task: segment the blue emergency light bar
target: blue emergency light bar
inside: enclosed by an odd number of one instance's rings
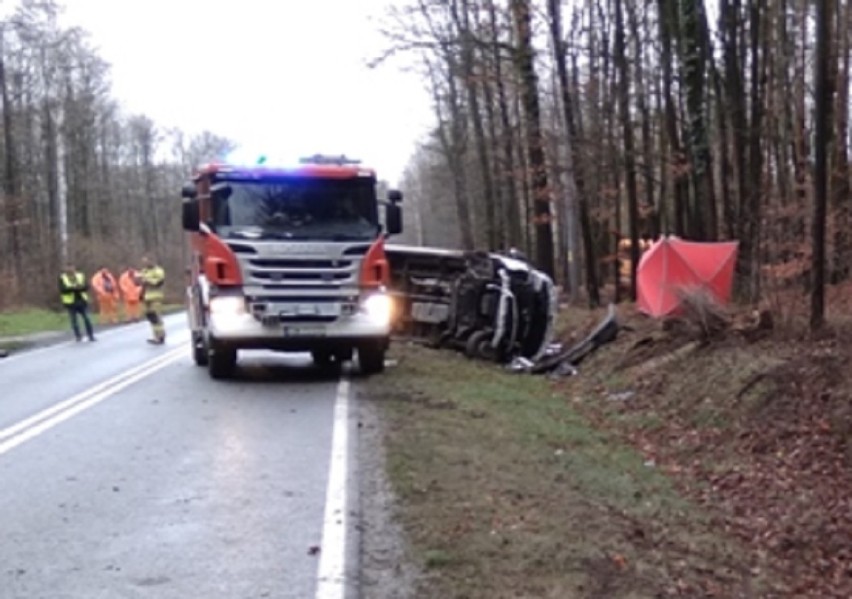
[[[215,163],[204,165],[197,170],[197,176],[205,175],[216,176],[226,179],[250,179],[255,180],[296,177],[338,179],[367,178],[375,177],[375,171],[369,168],[359,167],[355,164],[326,164],[306,163],[294,166],[283,166],[262,164],[256,165],[246,165]]]

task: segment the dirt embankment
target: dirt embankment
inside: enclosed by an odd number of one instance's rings
[[[632,330],[585,363],[581,377],[558,383],[563,392],[584,398],[576,406],[598,426],[623,438],[666,473],[684,495],[707,509],[722,531],[772,560],[789,597],[852,597],[852,353],[850,328],[835,322],[818,338],[769,330],[767,315],[733,315],[708,334],[699,331],[694,316],[664,328],[625,309],[621,318]]]
[[[377,495],[392,502],[393,520],[406,540],[366,575],[407,582],[396,587],[378,584],[365,589],[364,597],[471,598],[534,597],[573,598],[706,597],[827,598],[852,596],[852,386],[852,348],[842,327],[820,339],[779,335],[761,316],[708,316],[662,326],[621,307],[620,319],[627,327],[613,344],[604,347],[581,363],[578,376],[553,381],[541,376],[510,374],[493,365],[468,360],[457,354],[397,343],[392,352],[399,364],[367,382],[360,395],[374,415],[370,435],[385,448],[390,495]],[[580,338],[597,323],[601,313],[565,311],[565,342]]]

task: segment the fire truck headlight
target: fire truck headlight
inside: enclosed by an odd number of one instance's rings
[[[392,304],[391,299],[387,294],[379,293],[368,296],[363,300],[362,309],[373,321],[384,324],[390,322],[392,309]]]
[[[223,296],[221,297],[215,297],[210,300],[210,310],[211,314],[220,315],[227,315],[232,316],[246,314],[246,309],[244,297],[232,296]]]

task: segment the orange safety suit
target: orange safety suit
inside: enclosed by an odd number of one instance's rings
[[[114,324],[118,322],[117,304],[120,297],[117,281],[110,271],[105,268],[103,268],[94,274],[91,280],[92,287],[95,291],[97,298],[101,323],[103,324],[108,322]]]
[[[119,280],[119,285],[123,296],[125,309],[125,318],[134,322],[141,320],[141,297],[143,288],[140,283],[140,279],[139,274],[136,270],[131,268],[122,273]]]

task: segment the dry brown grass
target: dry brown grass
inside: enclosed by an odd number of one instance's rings
[[[815,336],[790,324],[769,331],[766,313],[753,316],[747,310],[732,314],[731,326],[718,332],[709,343],[685,342],[684,328],[663,331],[660,324],[632,313],[628,306],[621,307],[622,319],[632,325],[635,331],[624,335],[612,346],[589,358],[579,377],[559,382],[565,396],[581,398],[576,407],[601,427],[636,447],[668,473],[680,491],[716,513],[719,527],[771,559],[787,589],[777,597],[852,597],[852,548],[841,540],[852,538],[852,474],[852,376],[849,343],[852,331],[847,320],[835,317],[823,333]],[[620,402],[601,401],[608,395],[625,398]],[[835,315],[843,309],[832,302],[828,310]],[[751,324],[744,330],[736,324],[744,320]]]

